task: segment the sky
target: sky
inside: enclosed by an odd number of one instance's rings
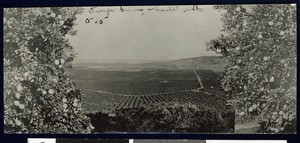
[[[120,13],[120,7],[94,7],[92,11],[90,6],[83,9],[84,13],[77,16],[76,25],[73,29],[77,30],[77,35],[68,38],[77,55],[74,61],[76,63],[82,63],[97,62],[101,63],[127,61],[141,62],[146,61],[169,60],[173,60],[185,58],[204,56],[210,56],[217,55],[214,51],[208,51],[205,43],[219,36],[222,27],[221,14],[218,10],[214,10],[212,5],[199,5],[197,11],[191,11],[192,6],[166,6],[162,7],[148,6],[131,6],[121,7],[125,10]],[[109,13],[109,17],[104,19],[108,12],[101,12],[99,11],[115,10]],[[95,23],[95,18],[103,20],[103,24]],[[168,11],[161,11],[172,8],[178,10]],[[87,23],[86,18],[93,18]]]

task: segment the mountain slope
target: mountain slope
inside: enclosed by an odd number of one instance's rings
[[[144,64],[141,66],[146,69],[159,69],[178,70],[224,70],[225,68],[229,63],[229,62],[226,58],[218,56],[204,56],[200,57],[197,57],[182,59],[172,61],[156,62]]]

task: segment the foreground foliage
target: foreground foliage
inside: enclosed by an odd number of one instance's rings
[[[88,133],[91,129],[89,119],[84,115],[81,107],[82,103],[82,94],[75,86],[68,71],[72,67],[71,63],[74,57],[73,50],[65,36],[68,34],[74,35],[75,31],[72,29],[76,14],[81,10],[77,8],[9,8],[4,10],[4,90],[4,130],[8,133]]]
[[[219,5],[214,8],[225,11],[222,19],[224,24],[221,36],[211,41],[207,44],[209,49],[221,54],[229,59],[230,65],[226,68],[226,72],[222,84],[223,88],[227,93],[229,99],[235,107],[236,111],[237,122],[245,122],[258,119],[261,123],[263,132],[284,133],[290,133],[296,131],[296,48],[296,7],[289,4],[278,4],[274,5]]]
[[[223,114],[215,110],[209,108],[205,106],[197,106],[186,103],[181,104],[176,102],[164,102],[162,103],[154,104],[145,106],[141,106],[133,109],[127,109],[119,110],[114,117],[109,117],[108,114],[99,113],[90,115],[92,122],[95,127],[95,132],[110,131],[139,132],[163,132],[186,133],[212,133],[233,132],[234,124],[234,114],[233,109],[228,108],[226,114]],[[108,126],[106,125],[111,124]]]

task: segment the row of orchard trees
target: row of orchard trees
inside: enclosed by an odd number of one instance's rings
[[[77,8],[8,8],[4,10],[4,66],[4,128],[5,132],[30,133],[81,133],[90,132],[92,127],[88,118],[84,114],[82,110],[82,93],[76,88],[69,72],[74,55],[73,50],[65,36],[67,34],[76,34],[72,28],[73,27],[76,14],[80,13],[81,9]]]
[[[209,49],[221,54],[229,59],[230,65],[226,68],[226,72],[221,83],[228,97],[236,108],[236,113],[237,121],[244,121],[259,117],[264,132],[273,132],[278,133],[291,132],[295,132],[296,122],[296,31],[296,7],[289,4],[267,4],[263,5],[218,5],[214,8],[224,11],[222,19],[223,23],[222,35],[218,38],[214,39],[207,43]]]

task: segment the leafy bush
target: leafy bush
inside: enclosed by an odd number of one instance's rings
[[[80,8],[6,8],[4,11],[4,87],[4,131],[7,133],[88,133],[91,129],[89,118],[84,115],[81,107],[82,103],[82,93],[76,88],[69,72],[72,67],[71,63],[74,57],[73,50],[65,36],[67,34],[75,35],[75,31],[72,29],[76,14],[80,12]]]
[[[122,110],[118,111],[115,118],[118,119],[117,123],[120,123],[118,128],[122,131],[137,132],[175,132],[190,133],[195,132],[200,133],[200,132],[204,133],[229,132],[234,126],[228,127],[235,124],[229,124],[234,123],[234,119],[230,121],[224,119],[221,113],[205,106],[197,106],[186,103],[182,104],[174,102],[172,103],[159,103],[151,105],[143,106],[137,108],[126,110]]]
[[[284,133],[290,132],[295,132],[296,124],[296,7],[289,4],[265,4],[261,5],[219,5],[214,8],[225,11],[222,19],[223,23],[222,35],[216,39],[212,40],[207,44],[209,49],[221,54],[230,60],[230,65],[226,68],[226,72],[222,84],[223,89],[227,92],[228,99],[230,99],[236,110],[237,121],[247,121],[257,119],[261,121],[263,132]]]
[[[115,120],[114,118],[109,116],[109,114],[100,112],[96,112],[98,113],[88,113],[87,116],[91,119],[91,123],[94,128],[95,129],[91,132],[102,132],[117,131],[118,129],[119,128],[115,125],[114,120]]]

